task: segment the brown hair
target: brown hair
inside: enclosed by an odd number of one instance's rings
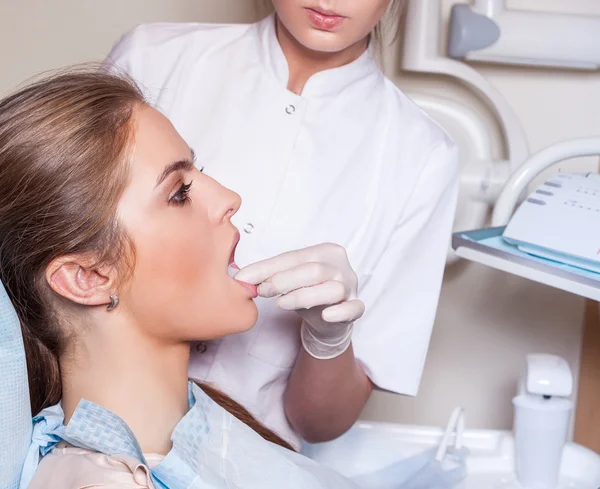
[[[20,319],[26,353],[32,411],[35,415],[43,408],[58,402],[61,396],[61,381],[58,361],[67,339],[50,304],[51,292],[44,278],[46,268],[55,258],[75,253],[94,253],[101,261],[118,259],[122,252],[123,236],[115,218],[117,203],[126,183],[126,151],[130,138],[133,106],[144,102],[141,93],[125,79],[92,72],[77,72],[60,74],[34,83],[0,101],[0,277]]]
[[[133,247],[116,218],[117,205],[127,183],[129,153],[133,134],[133,110],[146,102],[139,88],[128,78],[88,69],[80,69],[58,74],[33,83],[0,101],[0,277],[15,308],[21,324],[26,354],[32,413],[36,414],[44,408],[59,402],[62,392],[59,360],[70,338],[66,324],[59,324],[59,313],[53,306],[63,300],[51,291],[45,280],[45,270],[55,258],[72,254],[91,254],[99,263],[132,264]],[[290,448],[288,444],[262,426],[242,407],[214,388],[203,386],[208,395],[268,440]]]
[[[213,386],[206,384],[200,384],[200,386],[206,394],[214,400],[218,404],[238,419],[247,425],[260,435],[263,439],[288,449],[294,451],[293,447],[283,439],[260,423],[252,416],[248,410]]]

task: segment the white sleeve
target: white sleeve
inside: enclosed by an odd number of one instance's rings
[[[353,340],[355,355],[369,377],[378,388],[408,395],[416,395],[421,379],[437,307],[456,205],[458,190],[458,160],[456,147],[449,139],[445,139],[431,150],[400,220],[384,252],[376,264],[364,288],[359,290],[359,297],[366,305],[366,313],[355,325]]]

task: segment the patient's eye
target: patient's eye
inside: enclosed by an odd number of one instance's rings
[[[176,192],[170,197],[168,203],[174,205],[179,206],[183,206],[187,203],[191,201],[189,195],[189,191],[192,185],[193,181],[188,184],[182,183]]]

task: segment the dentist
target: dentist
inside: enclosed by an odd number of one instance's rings
[[[398,12],[403,0],[273,0],[276,13],[253,25],[159,24],[141,25],[123,36],[109,56],[106,63],[129,72],[142,86],[152,102],[168,116],[196,153],[197,165],[216,180],[240,194],[244,204],[233,220],[243,234],[235,259],[244,267],[236,278],[258,286],[259,321],[250,332],[193,346],[189,374],[193,379],[218,385],[270,428],[298,447],[301,438],[312,442],[333,439],[349,428],[357,419],[374,387],[406,395],[416,395],[421,378],[439,295],[457,193],[458,162],[455,146],[446,134],[382,74],[375,57],[382,18]]]

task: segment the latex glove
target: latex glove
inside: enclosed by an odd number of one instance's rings
[[[363,315],[365,308],[363,302],[357,299],[358,279],[348,260],[346,250],[338,245],[326,243],[282,254],[245,267],[235,276],[236,280],[258,285],[258,294],[263,297],[278,297],[278,306],[285,310],[295,310],[303,319],[301,330],[301,338],[304,349],[312,356],[318,359],[331,359],[340,355],[350,346],[353,323]]]

